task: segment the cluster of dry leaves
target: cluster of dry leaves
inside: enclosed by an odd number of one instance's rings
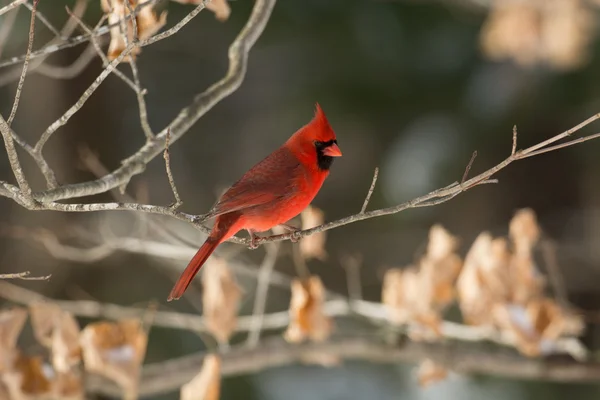
[[[434,226],[430,232],[427,252],[416,265],[405,269],[395,268],[388,270],[384,278],[382,301],[389,309],[390,321],[397,324],[415,324],[429,328],[427,332],[441,337],[442,312],[456,299],[464,321],[468,325],[486,327],[509,339],[523,355],[536,356],[551,353],[557,340],[564,337],[572,337],[580,335],[585,327],[582,318],[563,307],[544,293],[546,282],[537,269],[534,253],[541,234],[534,212],[529,209],[522,209],[515,214],[509,225],[509,239],[501,237],[495,238],[488,232],[481,233],[474,242],[463,260],[456,254],[457,240],[440,226]],[[431,379],[420,377],[420,381],[427,382],[446,376],[429,364],[422,366],[422,373]],[[419,335],[413,335],[413,339],[419,339]]]
[[[482,29],[481,36],[481,46],[487,56],[496,60],[511,59],[521,66],[532,66],[542,64],[561,70],[570,70],[580,67],[588,61],[588,52],[595,35],[597,24],[596,15],[600,0],[494,0],[491,11]]]
[[[143,4],[152,0],[100,0],[101,6],[110,25],[115,24],[110,30],[111,38],[107,56],[110,61],[117,58],[127,46],[126,39],[130,44],[136,36],[139,40],[147,39],[156,33],[166,24],[167,14],[166,10],[158,14],[154,9],[154,4],[143,6]],[[206,8],[214,12],[217,19],[223,21],[228,19],[231,11],[229,6],[227,0],[213,0],[209,1],[201,0],[171,0],[179,3],[186,4],[201,5],[204,1],[206,4]],[[117,23],[128,16],[139,6],[141,6],[135,18],[135,23],[130,19],[123,25]],[[141,47],[136,47],[128,56],[123,59],[124,62],[130,62],[132,57],[134,57],[140,53]]]
[[[76,400],[85,399],[83,372],[98,374],[113,381],[122,388],[125,398],[136,398],[139,376],[147,345],[147,333],[139,320],[129,319],[116,322],[102,321],[88,324],[82,330],[73,315],[48,302],[37,302],[30,305],[28,309],[17,307],[0,312],[0,399],[23,400],[50,399],[55,398]],[[220,361],[216,355],[208,355],[205,360],[201,370],[192,380],[181,388],[181,400],[218,400],[220,384]],[[26,325],[28,314],[35,339],[45,349],[34,356],[27,354],[18,348],[18,339]]]
[[[48,302],[37,302],[31,304],[28,309],[18,307],[0,312],[0,398],[23,400],[50,398],[84,399],[84,391],[82,369],[82,362],[86,371],[103,375],[119,384],[127,392],[135,392],[138,372],[145,353],[147,337],[139,321],[127,320],[114,323],[110,322],[91,323],[82,330],[73,315]],[[45,350],[38,355],[29,355],[18,349],[17,342],[29,315],[34,337]]]

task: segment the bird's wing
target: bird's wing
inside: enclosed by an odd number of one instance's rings
[[[286,148],[282,147],[268,156],[252,168],[238,181],[227,190],[206,217],[211,218],[227,213],[273,203],[279,201],[295,194],[295,184],[301,165],[295,156]]]

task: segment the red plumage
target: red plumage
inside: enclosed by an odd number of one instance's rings
[[[208,238],[192,259],[174,286],[167,301],[180,298],[204,263],[220,243],[224,242],[241,230],[247,230],[254,239],[254,232],[262,232],[284,223],[298,215],[309,205],[320,189],[329,172],[329,168],[334,158],[342,155],[337,143],[336,136],[318,102],[314,118],[290,137],[283,145],[253,167],[226,191],[207,215],[211,218],[216,217],[216,221]]]

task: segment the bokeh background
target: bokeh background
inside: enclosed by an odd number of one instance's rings
[[[344,156],[335,162],[330,177],[314,202],[330,221],[359,211],[376,166],[381,175],[369,208],[379,208],[401,203],[460,179],[474,149],[479,153],[471,172],[475,174],[496,164],[510,154],[513,124],[518,126],[520,147],[530,146],[573,126],[600,111],[600,44],[595,37],[596,9],[590,4],[582,40],[565,24],[554,27],[558,39],[583,41],[570,62],[547,59],[528,60],[533,50],[524,48],[521,59],[494,59],[482,46],[495,1],[308,0],[278,2],[265,32],[251,52],[246,79],[240,89],[217,105],[171,148],[172,169],[186,212],[203,214],[214,202],[219,193],[312,117],[315,101],[321,104],[337,134]],[[382,273],[387,267],[409,265],[423,249],[430,226],[438,222],[460,238],[465,251],[481,230],[506,235],[509,220],[518,208],[533,208],[546,235],[558,244],[559,264],[571,302],[590,311],[600,307],[600,142],[591,142],[515,163],[497,175],[500,184],[480,186],[442,205],[356,223],[329,232],[327,247],[330,257],[326,262],[310,261],[309,267],[332,291],[347,294],[346,277],[339,259],[345,255],[362,254],[361,283],[366,300],[380,299]],[[454,377],[426,390],[416,386],[408,365],[386,366],[352,362],[338,368],[291,366],[224,380],[222,399],[348,399],[522,399],[597,398],[600,385],[575,385],[514,381],[490,377]],[[6,229],[0,241],[0,272],[29,270],[36,274],[54,274],[50,282],[19,282],[56,299],[87,298],[137,306],[156,299],[163,308],[198,313],[199,298],[167,305],[164,300],[177,274],[150,257],[118,253],[92,265],[56,260],[35,242],[12,238]],[[227,48],[251,13],[252,1],[231,1],[232,17],[219,23],[211,12],[203,12],[177,35],[144,49],[138,60],[142,84],[146,88],[150,125],[158,132],[197,94],[223,75],[227,67]],[[112,170],[144,143],[134,93],[113,75],[107,79],[78,114],[49,141],[45,153],[61,182],[73,183],[94,178],[81,167],[77,149],[84,144],[94,151],[105,166]],[[79,76],[61,81],[36,73],[27,78],[14,129],[31,143],[79,97],[103,67],[97,58]],[[111,218],[113,229],[126,231],[134,217],[125,213],[114,216],[27,212],[5,198],[0,208],[0,221],[7,226],[46,227],[67,238],[74,228],[86,230],[92,237],[103,218]],[[197,335],[157,328],[151,331],[148,358],[150,362],[200,350],[207,345]],[[173,201],[160,156],[129,187],[130,193],[142,193],[153,204],[167,205]],[[22,8],[1,59],[25,52],[29,13]],[[42,0],[39,8],[58,27],[67,19],[64,7],[74,1]],[[66,66],[78,57],[84,45],[52,54],[47,63]],[[15,81],[0,88],[0,113],[8,116],[16,86]],[[191,7],[167,2],[158,6],[169,9],[168,26],[180,20]],[[240,251],[237,257],[259,263],[265,249],[252,252],[227,244],[222,251]],[[289,293],[275,291],[270,298],[269,310],[287,309]],[[501,31],[507,41],[529,40],[532,32],[515,28]],[[92,0],[83,20],[92,25],[101,17],[99,1]],[[202,235],[172,221],[172,227],[192,242],[201,243]],[[27,160],[26,169],[36,189],[43,189],[43,178]],[[291,257],[280,258],[276,270],[295,275]],[[51,40],[52,34],[39,23],[35,45]],[[7,158],[0,158],[0,179],[12,180]],[[590,324],[585,344],[595,347],[594,326]],[[251,309],[251,295],[244,299],[244,310]],[[110,201],[110,194],[92,200]],[[176,399],[176,393],[156,398]],[[14,71],[5,67],[0,76]],[[129,74],[126,64],[118,67]]]

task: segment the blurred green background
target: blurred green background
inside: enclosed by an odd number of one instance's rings
[[[471,172],[476,175],[510,155],[513,124],[519,128],[519,147],[530,146],[571,127],[600,111],[600,43],[591,37],[589,63],[565,72],[544,64],[527,68],[508,61],[490,61],[480,50],[480,30],[490,10],[467,1],[351,0],[279,1],[265,32],[251,52],[246,79],[240,89],[216,106],[170,149],[172,168],[186,212],[202,214],[213,204],[218,194],[312,117],[315,102],[319,101],[336,133],[344,156],[334,163],[331,175],[313,204],[324,210],[327,221],[359,212],[376,166],[380,167],[380,178],[369,208],[390,207],[460,179],[474,149],[479,153]],[[600,143],[592,142],[518,162],[498,174],[499,184],[480,186],[444,204],[348,225],[328,232],[328,262],[311,261],[308,266],[334,292],[347,294],[346,277],[339,258],[348,254],[362,254],[361,282],[365,299],[379,301],[382,273],[387,267],[409,265],[426,242],[429,226],[438,222],[461,239],[463,253],[482,230],[504,235],[514,211],[523,207],[533,207],[547,236],[558,243],[559,263],[571,302],[590,311],[600,307]],[[525,399],[598,398],[600,385],[570,385],[455,376],[433,387],[421,390],[410,376],[410,366],[383,366],[350,362],[339,368],[292,366],[224,380],[222,399],[350,400],[379,399]],[[28,270],[35,274],[54,274],[50,282],[19,282],[52,298],[88,298],[121,304],[140,305],[156,299],[161,307],[196,313],[201,299],[166,304],[164,300],[176,276],[150,257],[119,253],[92,265],[56,260],[37,244],[2,236],[0,273]],[[155,131],[162,129],[191,98],[226,73],[228,46],[245,23],[253,4],[249,0],[231,1],[232,17],[222,24],[209,12],[203,12],[178,34],[144,49],[137,62],[145,89],[150,123]],[[50,140],[45,153],[61,182],[73,183],[94,178],[80,166],[77,147],[87,144],[110,170],[144,144],[134,93],[113,75],[109,77],[75,117]],[[31,143],[80,96],[102,68],[97,58],[78,77],[62,81],[33,73],[27,78],[14,129]],[[115,230],[128,231],[133,215],[75,215],[25,211],[5,198],[0,209],[0,221],[6,224],[48,228],[61,235],[79,225],[94,236],[102,218],[111,218]],[[202,349],[205,343],[194,334],[157,328],[151,331],[147,361],[157,361]],[[173,201],[160,156],[128,186],[131,193],[145,187],[150,203],[167,205]],[[1,58],[22,54],[26,47],[29,13],[23,8]],[[58,27],[67,19],[64,7],[74,1],[42,0],[39,8]],[[84,45],[52,54],[47,63],[64,66],[76,60]],[[0,113],[8,116],[17,83],[0,87]],[[172,2],[158,5],[169,9],[168,26],[177,22],[192,8]],[[273,290],[268,309],[286,310],[290,294]],[[101,16],[99,1],[92,0],[83,20],[93,26]],[[170,226],[195,243],[201,244],[202,235],[172,221]],[[34,188],[43,189],[43,178],[23,155]],[[282,256],[275,269],[295,276],[291,258]],[[264,248],[253,252],[242,250],[238,257],[258,263],[264,255]],[[50,31],[38,23],[36,48],[53,37]],[[7,158],[0,158],[1,179],[12,180]],[[251,309],[253,284],[247,283],[244,311]],[[594,325],[590,325],[585,344],[595,347]],[[222,251],[241,250],[235,245],[226,245]],[[111,201],[109,194],[92,200]],[[156,398],[176,399],[176,393]],[[130,75],[127,64],[118,67]]]

